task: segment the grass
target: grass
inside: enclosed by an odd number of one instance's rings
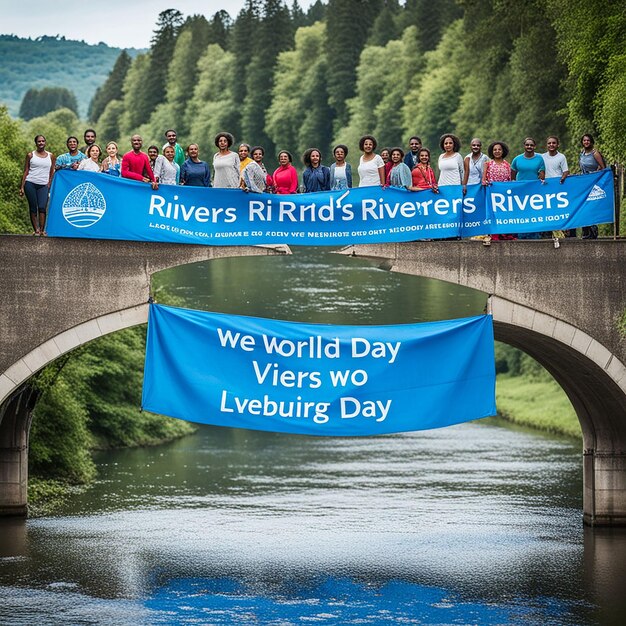
[[[513,376],[499,375],[497,379],[496,394],[496,401],[499,414],[508,421],[553,433],[560,434],[579,439],[581,438],[581,429],[576,415],[572,406],[564,392],[555,381],[540,381],[521,376]]]

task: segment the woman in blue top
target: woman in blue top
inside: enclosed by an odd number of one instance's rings
[[[210,171],[207,163],[199,159],[199,149],[197,144],[190,144],[187,149],[188,158],[184,162],[180,169],[180,185],[193,186],[210,187]]]
[[[390,186],[408,189],[412,186],[412,176],[410,168],[404,162],[404,152],[400,147],[395,147],[390,150],[390,161],[392,165],[387,177],[386,184]]]
[[[333,154],[335,158],[335,162],[330,166],[330,182],[331,190],[339,190],[352,188],[352,176],[351,165],[345,161],[348,153],[348,147],[343,144],[337,144],[333,150]]]
[[[579,164],[582,174],[588,174],[596,172],[606,167],[604,159],[600,152],[594,148],[594,139],[592,135],[588,134],[584,134],[581,139],[581,145],[582,149],[579,155]],[[582,227],[582,239],[597,239],[598,235],[598,229],[597,225]]]
[[[511,164],[511,179],[521,181],[544,180],[545,176],[545,163],[542,156],[535,153],[536,142],[530,136],[524,139],[524,153],[515,157]],[[541,232],[534,233],[522,233],[518,234],[518,239],[537,239],[541,238]]]
[[[331,189],[330,182],[330,172],[329,168],[321,164],[322,156],[320,150],[316,148],[310,148],[305,151],[302,158],[303,162],[306,167],[303,173],[303,181],[305,193],[324,191],[328,191]]]

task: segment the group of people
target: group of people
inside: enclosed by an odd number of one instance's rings
[[[148,183],[156,190],[160,184],[242,189],[247,191],[286,194],[347,189],[353,186],[352,167],[347,161],[348,147],[341,143],[333,148],[333,163],[328,167],[322,164],[323,155],[318,148],[310,148],[301,156],[304,167],[301,184],[290,152],[282,149],[278,154],[278,167],[270,174],[264,164],[265,152],[263,147],[240,143],[236,153],[232,149],[235,142],[231,132],[219,132],[214,140],[217,151],[213,157],[212,177],[210,165],[201,159],[199,146],[193,142],[184,151],[177,141],[177,132],[171,128],[165,132],[166,143],[160,149],[153,144],[143,153],[143,141],[140,135],[131,136],[131,149],[120,158],[117,142],[111,141],[105,145],[106,157],[96,142],[96,131],[88,128],[84,134],[85,145],[80,148],[78,139],[71,135],[67,140],[67,152],[56,157],[46,149],[46,139],[42,134],[35,137],[35,150],[27,154],[19,195],[26,195],[35,236],[44,235],[48,194],[54,172],[61,169],[98,172]],[[542,180],[559,177],[562,183],[570,173],[566,158],[559,150],[559,138],[554,136],[547,137],[545,154],[537,154],[535,140],[528,136],[523,143],[524,151],[508,163],[509,147],[502,141],[491,142],[484,154],[481,139],[471,139],[469,153],[464,157],[460,154],[461,142],[454,134],[446,133],[440,138],[437,177],[431,163],[431,153],[418,136],[410,137],[406,153],[401,147],[384,148],[377,154],[377,140],[371,135],[364,135],[359,142],[360,156],[358,168],[359,186],[399,187],[412,191],[430,190],[436,194],[443,185],[461,185],[465,194],[468,185],[519,180]],[[580,139],[579,168],[582,174],[592,173],[607,166],[601,154],[595,149],[593,136],[586,134]],[[583,238],[597,238],[597,225],[583,228]],[[536,238],[541,234],[531,233],[519,237]],[[576,236],[575,229],[565,235]]]

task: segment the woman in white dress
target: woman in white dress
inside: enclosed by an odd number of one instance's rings
[[[374,186],[383,186],[385,183],[385,165],[381,157],[374,152],[377,145],[376,139],[371,135],[364,135],[359,142],[359,147],[363,154],[360,158],[358,169],[359,177],[359,187]]]
[[[464,177],[465,171],[464,159],[459,152],[461,145],[459,138],[452,134],[443,134],[440,140],[440,146],[443,152],[439,157],[438,164],[440,173],[438,183],[438,187],[449,185],[461,185]]]
[[[215,137],[214,142],[218,150],[213,159],[214,174],[213,183],[213,188],[239,188],[240,184],[240,160],[238,154],[230,150],[234,142],[233,136],[227,132],[220,132]]]

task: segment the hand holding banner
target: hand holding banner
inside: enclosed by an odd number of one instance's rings
[[[486,315],[467,319],[394,326],[333,326],[297,323],[212,313],[150,305],[142,405],[144,409],[187,420],[216,425],[299,434],[347,436],[369,435],[436,428],[496,414],[492,318]]]

